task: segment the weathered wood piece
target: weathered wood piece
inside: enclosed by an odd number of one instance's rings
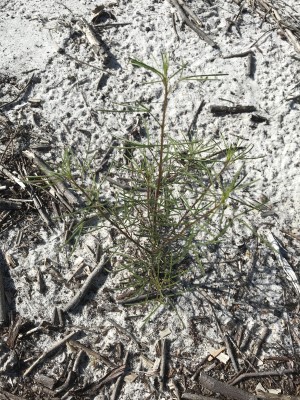
[[[107,55],[107,54],[104,49],[104,44],[99,38],[93,27],[83,18],[80,18],[80,19],[77,24],[78,24],[80,30],[84,33],[94,52],[96,56],[100,56],[102,60],[102,62],[105,62]]]
[[[177,10],[184,23],[188,26],[195,32],[196,32],[198,36],[208,44],[214,48],[218,48],[218,46],[199,26],[201,23],[198,18],[192,10],[187,6],[183,0],[168,0]]]
[[[252,365],[256,364],[257,358],[261,349],[262,345],[270,333],[270,329],[267,327],[263,327],[260,332],[259,335],[258,339],[254,346],[252,351],[253,355],[250,360],[249,360]]]
[[[70,311],[75,308],[86,294],[92,285],[96,276],[100,274],[105,268],[105,265],[106,267],[108,261],[108,257],[104,255],[101,259],[99,263],[88,277],[82,286],[65,307],[64,310],[66,312]]]
[[[258,400],[256,396],[245,391],[231,386],[207,375],[203,371],[199,376],[198,380],[201,385],[207,389],[215,393],[219,393],[233,400]]]
[[[218,400],[217,398],[213,397],[209,397],[197,394],[193,394],[188,392],[186,392],[182,394],[181,399],[190,400]]]
[[[23,318],[21,316],[17,316],[14,322],[10,324],[8,333],[8,337],[6,343],[9,348],[12,349],[14,348],[18,337],[20,328],[23,322]]]
[[[46,375],[42,374],[38,374],[34,379],[37,383],[51,390],[53,389],[56,383],[56,380]]]
[[[240,58],[248,56],[250,53],[254,53],[253,52],[252,50],[248,50],[240,53],[237,53],[225,55],[222,56],[223,59]]]
[[[0,400],[27,400],[23,397],[20,397],[12,394],[0,388]]]
[[[21,180],[21,179],[13,174],[4,167],[1,164],[0,166],[0,172],[4,175],[11,181],[16,183],[23,189],[27,188],[26,187],[25,185]]]

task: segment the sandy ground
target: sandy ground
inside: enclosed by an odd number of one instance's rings
[[[177,87],[171,100],[168,125],[170,133],[176,137],[187,130],[201,101],[206,101],[194,131],[195,138],[222,140],[235,144],[241,142],[252,147],[246,167],[247,178],[255,181],[250,194],[253,200],[269,199],[267,209],[248,218],[249,223],[263,235],[271,231],[284,242],[288,256],[288,261],[295,273],[299,274],[300,173],[299,120],[300,56],[275,25],[265,21],[248,6],[241,15],[238,26],[226,34],[227,19],[237,15],[239,9],[237,4],[220,0],[202,1],[190,0],[188,4],[203,22],[203,29],[219,46],[213,49],[187,27],[183,28],[175,9],[166,1],[136,1],[102,2],[116,19],[108,18],[108,22],[130,24],[103,30],[101,34],[105,55],[96,54],[78,27],[78,20],[83,17],[90,22],[97,4],[91,1],[43,2],[35,0],[6,2],[2,0],[0,16],[0,104],[11,101],[32,76],[32,84],[24,97],[0,114],[17,124],[30,126],[30,147],[47,141],[50,147],[37,154],[51,165],[59,165],[65,148],[70,147],[80,156],[86,155],[88,139],[100,163],[113,139],[122,140],[134,118],[130,115],[109,114],[98,111],[113,104],[136,100],[160,105],[161,91],[155,87],[141,85],[144,76],[129,63],[130,56],[152,64],[159,62],[162,51],[168,53],[174,66],[187,61],[189,74],[228,74],[213,81],[185,83]],[[259,356],[258,369],[296,368],[299,360],[299,346],[295,341],[299,334],[297,307],[298,295],[281,266],[280,257],[249,232],[237,231],[222,248],[221,253],[211,254],[205,277],[193,272],[187,277],[187,291],[177,302],[176,310],[161,307],[143,324],[152,309],[151,305],[125,308],[115,303],[115,286],[119,278],[112,273],[95,281],[95,289],[75,311],[67,316],[65,327],[53,331],[47,326],[30,335],[24,347],[25,357],[21,355],[22,339],[17,351],[8,349],[5,344],[7,334],[4,329],[0,350],[2,376],[0,382],[4,389],[27,398],[34,398],[27,386],[33,382],[42,390],[35,377],[41,372],[59,382],[64,380],[64,372],[76,351],[69,346],[34,371],[25,382],[19,376],[51,344],[71,331],[78,331],[80,341],[107,357],[116,365],[121,365],[126,351],[130,353],[130,369],[118,399],[177,399],[172,379],[180,393],[199,390],[191,376],[209,349],[223,347],[223,337],[216,325],[212,307],[223,329],[233,335],[244,328],[243,341],[250,335],[253,346],[264,327],[270,330]],[[82,281],[68,282],[75,271],[78,258],[83,257],[86,266],[85,273],[91,272],[95,265],[93,252],[100,237],[104,250],[111,244],[111,237],[103,232],[86,236],[71,256],[61,247],[64,225],[59,223],[51,233],[37,218],[32,223],[35,241],[30,240],[23,246],[16,246],[17,225],[1,236],[2,255],[10,255],[16,262],[15,268],[4,268],[8,305],[35,327],[51,320],[54,307],[64,308]],[[76,390],[88,383],[98,382],[111,369],[91,356],[83,361],[75,386]],[[168,341],[169,377],[165,390],[160,392],[156,386],[157,371],[153,365],[160,356],[157,340],[164,336]],[[210,110],[211,105],[247,105],[256,107],[256,114],[266,119],[258,122],[249,113],[216,117]],[[299,375],[284,380],[263,380],[262,385],[296,395],[299,390]],[[219,360],[211,371],[218,379],[227,380],[235,374],[229,361],[224,364]],[[112,381],[83,398],[110,399],[116,382]],[[252,77],[247,75],[247,57],[227,58],[223,56],[247,51],[251,46],[254,53]],[[287,15],[300,15],[300,2],[290,0],[290,4],[277,1]],[[267,365],[266,356],[288,357],[288,365]],[[37,278],[37,269],[41,270],[47,289],[42,295]],[[78,398],[65,390],[55,394],[59,398]],[[53,398],[55,393],[36,392],[35,398]],[[239,260],[235,263],[222,263],[222,258]],[[111,320],[126,329],[126,333],[115,327]],[[258,381],[246,388],[253,392]],[[142,354],[150,359],[149,364],[141,359]],[[178,35],[174,31],[173,18],[176,24]]]

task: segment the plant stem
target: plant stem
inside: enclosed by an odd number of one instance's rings
[[[161,129],[160,130],[160,150],[159,157],[158,172],[158,176],[156,186],[155,196],[154,211],[153,215],[154,219],[154,231],[157,232],[157,223],[158,201],[162,184],[163,174],[163,164],[165,136],[166,118],[168,103],[168,96],[169,92],[168,87],[168,78],[166,75],[163,80],[164,90],[164,97],[162,111],[162,121],[160,125]]]

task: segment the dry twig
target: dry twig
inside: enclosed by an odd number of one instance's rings
[[[4,324],[6,324],[5,323],[7,319],[6,304],[5,300],[4,283],[3,278],[2,267],[0,264],[0,326]]]
[[[107,256],[103,255],[99,263],[88,277],[80,289],[67,304],[64,309],[65,312],[69,311],[76,307],[85,295],[92,285],[96,276],[100,274],[104,270],[108,260]]]
[[[79,349],[83,351],[89,356],[93,357],[93,358],[102,362],[107,366],[113,368],[114,368],[117,366],[106,357],[91,349],[79,342],[75,340],[69,340],[68,342],[72,348],[73,347]]]
[[[24,377],[30,374],[35,367],[47,358],[49,357],[54,353],[63,345],[74,336],[77,332],[72,332],[66,336],[62,339],[54,343],[49,349],[44,351],[40,357],[25,371],[23,375]]]
[[[232,107],[226,106],[211,105],[210,108],[210,110],[213,114],[218,115],[235,114],[244,113],[248,113],[256,111],[256,108],[253,106],[249,106],[237,105]]]
[[[125,373],[127,366],[129,352],[126,352],[123,365],[124,365],[124,371],[119,377],[117,380],[115,385],[111,396],[111,400],[117,400],[119,394],[124,378]]]
[[[297,372],[293,369],[284,369],[286,370],[279,371],[275,371],[275,370],[259,372],[244,373],[240,375],[234,380],[233,380],[231,384],[234,385],[238,384],[239,383],[244,380],[252,378],[256,378],[274,376],[282,376],[295,373]]]
[[[218,45],[211,39],[209,37],[204,31],[199,28],[199,26],[201,23],[198,18],[192,10],[185,4],[183,0],[168,0],[177,10],[181,17],[183,21],[187,25],[195,32],[196,32],[198,36],[208,44],[214,48],[218,48]]]
[[[17,96],[12,100],[3,104],[0,105],[0,109],[3,108],[5,108],[19,100],[22,95],[22,94],[26,93],[26,92],[28,88],[32,82],[34,78],[34,74],[33,74],[26,84],[23,89],[21,89]]]

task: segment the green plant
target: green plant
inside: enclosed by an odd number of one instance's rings
[[[111,110],[101,110],[108,112],[145,112],[152,116],[158,130],[153,133],[147,131],[146,140],[127,140],[119,149],[125,156],[125,161],[114,170],[113,162],[108,173],[98,181],[89,161],[80,162],[71,151],[66,150],[60,175],[77,191],[85,198],[85,207],[79,210],[83,220],[92,214],[108,222],[107,226],[115,228],[119,235],[118,246],[111,249],[111,256],[118,255],[122,261],[123,278],[122,287],[129,289],[130,294],[146,300],[152,298],[162,302],[180,289],[180,278],[190,267],[191,262],[200,267],[203,255],[209,245],[218,244],[223,238],[235,219],[251,209],[252,205],[241,201],[238,196],[238,191],[242,191],[250,184],[244,183],[243,164],[249,150],[238,144],[228,147],[225,142],[204,141],[183,139],[176,140],[168,130],[168,110],[170,97],[179,83],[188,80],[205,80],[217,77],[206,75],[183,76],[186,65],[180,66],[174,73],[170,73],[169,58],[163,54],[161,71],[136,59],[131,60],[132,65],[154,75],[156,79],[150,83],[154,85],[160,84],[163,90],[163,99],[160,114],[156,115],[152,108],[140,103],[130,104]],[[105,180],[109,180],[114,187],[114,199],[103,199],[102,185]],[[76,176],[73,172],[81,170],[81,176]],[[112,179],[113,170],[117,176]],[[129,184],[122,184],[126,180]]]

